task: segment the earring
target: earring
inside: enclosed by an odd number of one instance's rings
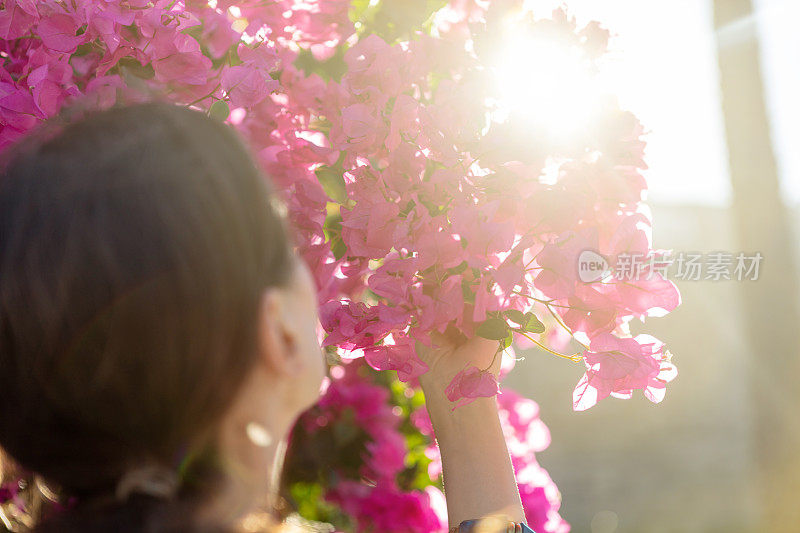
[[[273,438],[265,426],[255,422],[249,422],[246,427],[246,433],[251,442],[257,446],[265,448],[271,445],[273,441]]]

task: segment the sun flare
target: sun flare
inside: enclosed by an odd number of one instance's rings
[[[597,81],[580,50],[548,38],[517,32],[507,38],[494,67],[496,90],[498,96],[497,111],[493,118],[498,121],[502,121],[513,115],[521,115],[527,120],[534,121],[550,135],[560,140],[567,140],[590,125],[597,110]]]

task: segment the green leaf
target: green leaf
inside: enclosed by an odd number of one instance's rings
[[[93,49],[94,45],[91,43],[84,43],[86,44],[79,45],[76,50],[72,55],[74,57],[81,57],[86,55],[90,53]]]
[[[324,232],[327,240],[333,240],[336,236],[340,235],[342,218],[338,210],[335,212],[327,214],[323,227]],[[338,205],[329,201],[329,205]]]
[[[464,298],[465,302],[474,304],[476,300],[476,296],[471,286],[469,281],[465,279],[462,279],[462,294]]]
[[[481,337],[493,340],[503,340],[508,336],[509,328],[505,320],[498,318],[489,318],[480,324],[476,330],[476,334]]]
[[[463,272],[467,269],[467,263],[466,261],[462,261],[462,263],[461,263],[455,267],[453,267],[447,270],[452,274],[459,274]]]
[[[409,200],[405,207],[400,211],[399,216],[400,217],[405,217],[409,214],[416,204],[413,200]]]
[[[501,350],[505,350],[506,348],[510,347],[513,341],[513,333],[510,329],[508,333],[508,334],[505,338],[500,341],[500,348]]]
[[[418,197],[419,202],[427,209],[431,217],[435,217],[435,216],[439,215],[442,210],[441,207],[431,200],[423,197]]]
[[[338,46],[335,50],[334,55],[327,59],[322,61],[317,60],[308,49],[301,48],[294,62],[294,66],[305,73],[307,76],[313,73],[318,75],[325,80],[334,80],[338,82],[347,69],[347,65],[344,60],[345,46]]]
[[[342,258],[346,254],[347,250],[346,246],[343,241],[339,236],[333,239],[331,247],[332,252],[337,260]]]
[[[504,312],[507,318],[508,318],[518,325],[523,326],[526,321],[524,313],[515,309],[511,309]]]
[[[444,165],[432,159],[427,159],[425,165],[425,170],[423,176],[423,181],[428,181],[436,170],[446,168]]]
[[[152,79],[155,74],[154,68],[150,63],[143,65],[137,60],[131,57],[124,57],[119,60],[117,64],[119,68],[139,78],[146,79]]]
[[[218,100],[213,103],[209,109],[208,113],[210,117],[221,121],[225,121],[228,117],[230,113],[230,109],[228,103],[222,100]]]
[[[531,312],[523,313],[519,310],[511,309],[504,312],[505,316],[513,322],[520,325],[519,326],[522,331],[534,333],[541,333],[545,331],[545,325]]]
[[[336,529],[342,531],[352,531],[354,528],[349,517],[343,513],[339,507],[325,500],[324,495],[325,489],[320,483],[296,482],[288,486],[289,495],[302,519],[337,524]]]
[[[543,333],[545,330],[545,325],[531,312],[529,312],[524,315],[525,317],[525,322],[520,324],[523,329],[528,332],[535,333]]]
[[[326,166],[318,169],[315,173],[326,194],[332,199],[341,204],[347,202],[347,193],[342,171]]]

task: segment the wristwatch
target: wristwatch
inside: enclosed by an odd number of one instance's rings
[[[457,526],[450,529],[448,533],[535,533],[531,528],[524,523],[520,522],[515,522],[494,518],[486,518],[482,519],[464,520]]]

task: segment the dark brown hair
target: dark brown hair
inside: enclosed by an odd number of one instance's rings
[[[0,444],[18,463],[83,502],[112,493],[122,473],[140,463],[155,461],[181,473],[187,493],[198,470],[187,466],[200,449],[207,450],[207,436],[226,409],[253,363],[259,300],[264,288],[286,283],[291,270],[291,253],[282,221],[272,205],[269,185],[237,135],[226,125],[199,112],[168,104],[152,103],[101,111],[31,138],[16,149],[0,175]],[[86,523],[71,522],[75,530],[162,531],[148,515],[148,503],[135,496],[108,515],[97,510]]]

